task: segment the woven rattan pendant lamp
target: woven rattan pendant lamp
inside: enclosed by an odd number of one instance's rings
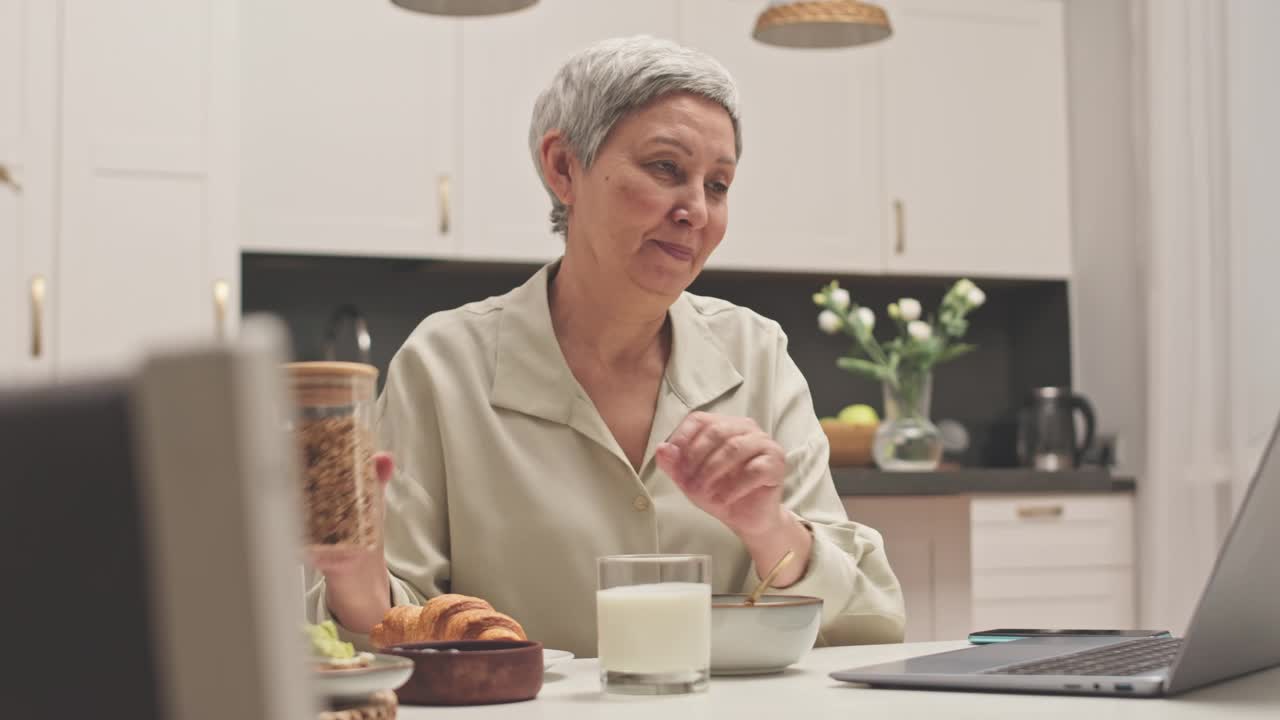
[[[758,16],[753,35],[755,39],[766,44],[795,48],[829,48],[848,47],[872,43],[888,37],[892,32],[887,14],[882,8],[872,3],[855,0],[771,0],[768,7]]]
[[[392,0],[393,3],[408,10],[430,14],[456,17],[494,15],[523,9],[535,4],[538,0]]]

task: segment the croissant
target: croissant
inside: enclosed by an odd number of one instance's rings
[[[422,606],[397,606],[387,612],[382,621],[371,630],[370,641],[375,646],[381,648],[404,643],[467,640],[527,640],[526,634],[520,624],[511,617],[497,611],[486,601],[480,598],[457,594],[445,594],[433,598]]]

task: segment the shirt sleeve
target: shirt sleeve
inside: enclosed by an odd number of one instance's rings
[[[812,552],[804,575],[795,583],[778,591],[783,594],[816,596],[825,600],[818,645],[845,645],[901,642],[904,638],[905,609],[900,585],[889,564],[881,535],[876,530],[850,520],[835,490],[830,471],[828,441],[816,417],[806,380],[786,351],[786,336],[779,330],[774,389],[776,403],[772,437],[786,449],[787,476],[783,505],[810,527],[813,537]],[[759,569],[752,567],[743,592],[750,592],[760,581]]]
[[[382,394],[375,407],[377,433],[381,449],[391,453],[396,469],[386,491],[384,538],[392,605],[422,604],[428,598],[447,592],[450,574],[449,533],[444,463],[438,412],[430,377],[421,358],[411,346],[406,346],[393,358]],[[337,621],[340,638],[364,649],[369,649],[367,635],[350,632],[327,610],[323,577],[316,577],[308,594],[308,607],[315,609],[315,621],[330,619]]]

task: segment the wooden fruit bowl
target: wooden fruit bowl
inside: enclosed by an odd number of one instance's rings
[[[872,441],[879,424],[857,425],[822,419],[821,425],[828,438],[830,447],[830,466],[869,466],[873,464]]]

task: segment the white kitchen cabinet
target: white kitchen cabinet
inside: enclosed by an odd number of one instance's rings
[[[241,4],[243,39],[241,78],[243,130],[242,189],[245,249],[277,252],[410,257],[450,257],[457,250],[454,204],[458,158],[458,21],[408,12],[385,0],[257,0]],[[518,64],[523,43],[510,49],[507,57]],[[504,214],[511,208],[495,201]]]
[[[979,629],[993,627],[1133,628],[1136,620],[1134,497],[1124,494],[1087,495],[981,496],[972,500],[973,623]]]
[[[459,70],[461,77],[461,121],[459,126],[462,172],[456,194],[461,210],[462,256],[470,259],[546,262],[563,252],[563,240],[549,229],[550,200],[538,177],[528,144],[528,132],[534,101],[569,55],[593,42],[611,37],[644,34],[675,39],[677,24],[677,0],[647,0],[643,2],[600,2],[596,0],[546,0],[525,11],[463,23]]]
[[[842,50],[796,50],[760,45],[750,35],[760,4],[742,0],[659,0],[641,3],[547,0],[521,12],[477,19],[454,20],[405,12],[388,2],[274,0],[243,4],[243,248],[264,251],[545,262],[560,254],[563,242],[548,228],[550,203],[534,168],[526,134],[534,100],[567,55],[601,38],[644,33],[670,38],[711,53],[729,68],[741,87],[745,152],[730,198],[729,230],[709,267],[820,272],[1042,277],[1068,277],[1069,247],[1063,28],[1061,0],[899,0],[887,2],[896,33],[882,44]]]
[[[882,89],[886,196],[885,269],[888,273],[1066,278],[1070,270],[1070,244],[1063,11],[1060,0],[890,0],[886,4],[895,32],[881,47],[884,65]]]
[[[880,532],[884,541],[884,551],[902,587],[907,615],[906,642],[964,639],[971,630],[970,545],[970,500],[965,496],[858,496],[841,498],[850,519],[869,526]]]
[[[189,339],[207,340],[233,331],[238,281],[234,194],[236,5],[215,0],[171,0],[162,4],[140,0],[67,0],[60,4],[60,120],[58,176],[55,202],[58,225],[55,259],[48,280],[53,301],[48,309],[55,376],[59,379],[114,370],[134,362],[145,347]],[[214,295],[227,300],[222,308]]]
[[[55,191],[58,67],[57,8],[43,0],[0,0],[0,165],[9,181],[0,183],[0,387],[49,379],[52,375],[50,308],[56,288],[51,282],[56,221]]]
[[[681,4],[681,42],[716,57],[732,74],[740,91],[744,150],[729,196],[730,220],[725,237],[707,267],[829,272],[876,273],[881,269],[882,201],[880,174],[878,93],[880,85],[879,54],[868,48],[810,51],[773,47],[751,38],[753,23],[764,4],[735,0],[685,0]]]
[[[886,554],[901,584],[907,609],[906,641],[963,639],[970,631],[1000,627],[1133,628],[1136,621],[1134,502],[1132,495],[1109,493],[1056,495],[847,496],[841,498],[850,518],[880,531]]]

